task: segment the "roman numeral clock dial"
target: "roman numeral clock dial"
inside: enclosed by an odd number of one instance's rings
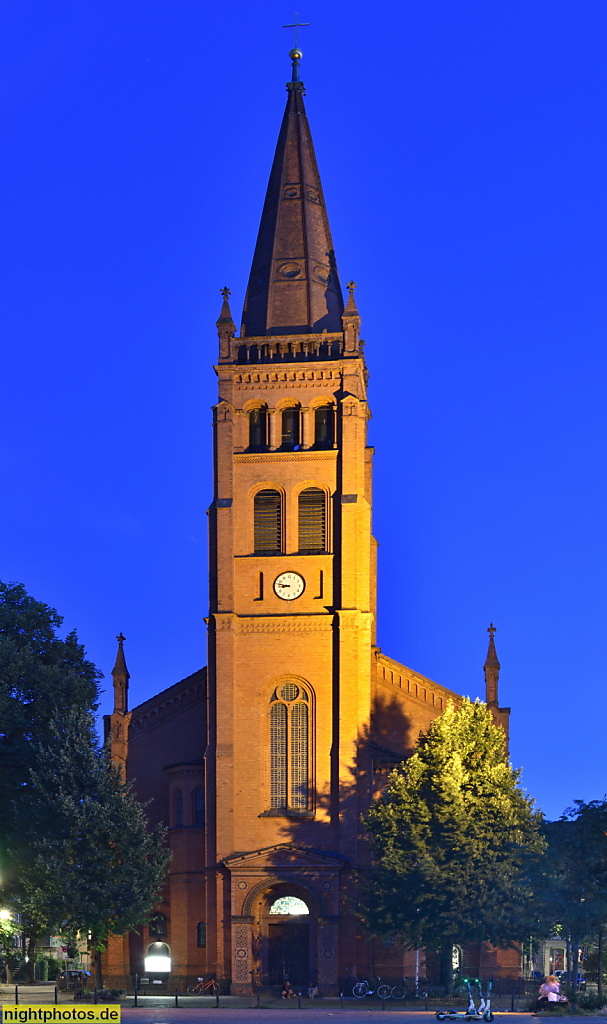
[[[295,572],[282,572],[276,579],[274,583],[274,590],[277,596],[285,600],[293,600],[301,596],[305,588],[305,580],[301,575]]]

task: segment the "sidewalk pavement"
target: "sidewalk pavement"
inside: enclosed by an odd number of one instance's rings
[[[31,1005],[44,1004],[53,1004],[55,999],[55,982],[46,983],[40,982],[34,985],[18,984],[19,1003]],[[15,985],[3,983],[0,987],[0,1004],[15,1005]],[[65,991],[58,991],[58,1003],[73,1003],[73,993]]]

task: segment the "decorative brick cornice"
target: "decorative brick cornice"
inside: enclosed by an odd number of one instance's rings
[[[375,653],[377,665],[377,679],[395,687],[420,704],[430,705],[440,711],[444,709],[448,700],[452,700],[456,705],[460,704],[462,699],[460,695],[423,676],[383,654],[380,650],[376,648]]]
[[[275,452],[248,454],[246,453],[235,453],[234,458],[237,462],[254,463],[273,463],[296,462],[325,461],[336,461],[338,453],[337,449],[330,449],[321,451],[301,451],[293,453],[281,453]]]
[[[258,619],[237,619],[236,632],[242,634],[263,634],[276,633],[280,634],[297,633],[330,633],[333,628],[333,615],[328,615],[292,617],[287,618],[281,617]]]
[[[198,778],[204,776],[204,766],[203,764],[195,766],[183,766],[177,765],[168,767],[164,769],[166,775],[174,779],[189,778]]]
[[[170,698],[163,700],[141,712],[136,709],[131,713],[131,719],[129,727],[129,738],[156,727],[175,715],[182,712],[184,708],[203,699],[207,688],[203,683],[197,683],[187,687]]]

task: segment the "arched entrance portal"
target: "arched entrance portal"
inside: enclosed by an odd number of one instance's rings
[[[263,896],[261,911],[262,930],[266,955],[263,971],[270,985],[281,985],[287,978],[294,987],[307,986],[310,980],[316,976],[315,949],[317,911],[313,899],[304,890],[290,886],[279,886],[272,889]]]

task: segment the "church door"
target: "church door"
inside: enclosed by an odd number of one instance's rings
[[[307,985],[309,981],[309,923],[292,922],[270,923],[268,927],[269,946],[268,950],[269,956],[268,964],[270,984],[282,984],[287,978],[293,986]]]

